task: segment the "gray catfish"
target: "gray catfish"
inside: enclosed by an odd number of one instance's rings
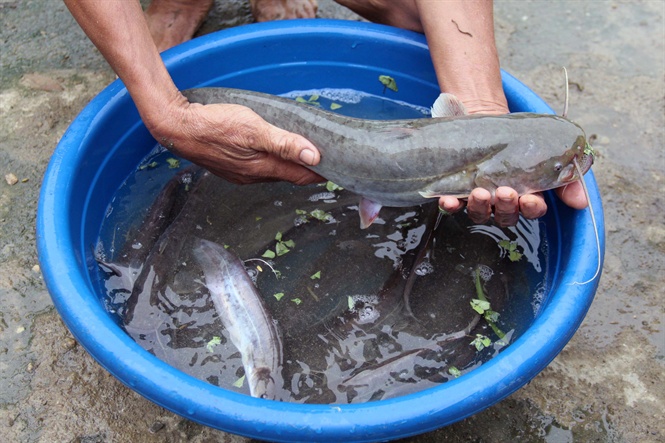
[[[281,378],[282,360],[282,346],[280,336],[274,321],[266,309],[260,295],[245,270],[239,258],[218,244],[205,240],[195,241],[194,255],[203,269],[207,286],[218,314],[229,334],[231,341],[240,352],[251,395],[255,397],[275,399]]]
[[[575,158],[584,173],[591,167],[593,160],[584,132],[577,124],[558,116],[529,113],[517,113],[505,115],[466,115],[462,104],[451,94],[442,94],[434,105],[431,119],[388,120],[369,120],[347,117],[281,97],[256,92],[223,88],[199,88],[182,92],[190,101],[203,104],[222,103],[239,104],[249,107],[271,124],[306,137],[321,151],[321,162],[311,169],[327,179],[361,196],[360,212],[362,228],[369,226],[378,215],[381,206],[407,207],[421,204],[443,195],[465,198],[477,186],[493,192],[500,186],[510,186],[521,195],[563,186],[580,178],[573,164]]]

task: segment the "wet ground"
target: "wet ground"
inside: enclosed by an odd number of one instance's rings
[[[597,137],[595,144],[600,154],[594,169],[603,197],[606,217],[607,247],[602,279],[596,298],[581,328],[560,355],[529,384],[499,404],[452,426],[402,441],[407,442],[652,442],[665,441],[665,311],[660,293],[665,281],[665,204],[661,191],[665,177],[665,5],[662,1],[624,2],[515,2],[498,0],[495,6],[497,37],[503,67],[521,79],[557,109],[563,108],[562,66],[567,66],[572,84],[569,116]],[[42,281],[36,255],[34,225],[40,182],[52,151],[73,118],[92,97],[115,78],[113,73],[76,25],[60,1],[0,0],[0,226],[0,432],[3,441],[19,442],[154,442],[246,442],[251,441],[204,427],[173,414],[142,398],[109,375],[78,345],[60,321]],[[219,1],[203,32],[248,22],[248,8],[241,1]],[[322,17],[356,18],[328,0],[320,0]]]

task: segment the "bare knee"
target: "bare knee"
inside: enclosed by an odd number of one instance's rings
[[[334,0],[339,4],[348,8],[357,14],[370,21],[377,23],[385,24],[418,32],[423,32],[423,28],[420,20],[417,6],[415,0]]]

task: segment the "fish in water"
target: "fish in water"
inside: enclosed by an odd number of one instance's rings
[[[406,207],[422,204],[440,196],[467,197],[474,187],[482,187],[493,193],[499,186],[510,186],[521,195],[563,186],[581,178],[573,163],[575,159],[585,174],[594,162],[583,128],[561,116],[528,113],[516,113],[504,115],[467,115],[461,102],[451,94],[441,94],[433,106],[431,119],[386,120],[370,120],[348,117],[284,98],[256,92],[224,88],[201,88],[182,91],[190,101],[203,104],[226,103],[248,106],[272,125],[304,136],[321,151],[321,162],[310,168],[327,179],[361,196],[359,208],[362,229],[368,226],[378,217],[381,206]]]
[[[218,244],[200,239],[195,242],[194,254],[204,273],[206,285],[210,293],[217,312],[230,337],[231,341],[240,352],[251,396],[269,399],[276,399],[278,384],[281,388],[282,346],[280,335],[275,323],[263,303],[261,296],[252,282],[239,258]]]

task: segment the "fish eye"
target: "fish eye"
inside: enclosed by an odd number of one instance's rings
[[[555,162],[554,168],[556,172],[561,171],[563,167],[561,163],[557,162],[556,164]]]

